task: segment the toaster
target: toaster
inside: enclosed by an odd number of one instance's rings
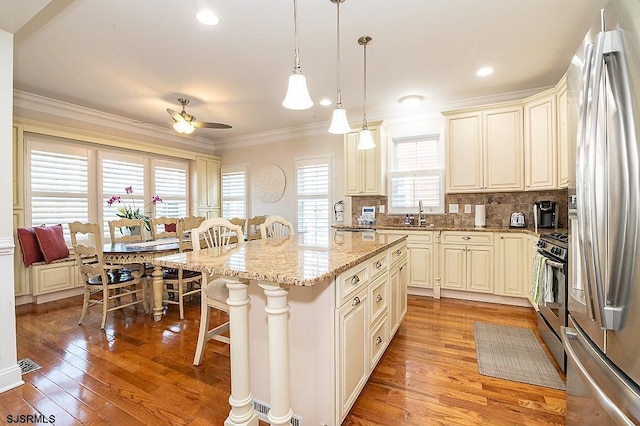
[[[526,226],[525,221],[525,217],[523,213],[521,212],[514,212],[511,214],[510,223],[510,227],[519,228],[525,227]]]

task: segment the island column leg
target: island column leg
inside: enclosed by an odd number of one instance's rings
[[[268,283],[259,283],[260,287],[263,288],[267,301],[265,309],[267,315],[268,337],[270,396],[271,408],[268,414],[268,419],[271,425],[288,425],[293,415],[290,400],[289,361],[288,316],[289,309],[288,300],[288,290]]]
[[[163,308],[162,304],[163,286],[163,270],[161,265],[155,265],[152,274],[152,295],[153,305],[152,309],[154,321],[159,322],[162,318]]]
[[[231,395],[228,400],[231,408],[228,418],[224,422],[224,426],[258,426],[258,415],[253,409],[253,397],[250,386],[249,333],[249,307],[250,299],[248,295],[248,282],[229,281],[225,284],[229,290],[229,297],[227,301],[229,309],[230,354],[231,358]]]

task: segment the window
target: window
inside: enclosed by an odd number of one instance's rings
[[[51,145],[45,142],[34,142],[30,144],[27,163],[30,179],[29,193],[31,226],[64,224],[76,221],[88,222],[89,218],[89,150],[62,144]],[[66,239],[70,240],[68,227],[63,227]]]
[[[243,165],[237,166],[225,166],[221,168],[222,180],[222,217],[228,219],[236,217],[243,218],[247,218],[247,166]]]
[[[394,139],[391,148],[391,158],[389,174],[389,214],[396,214],[417,213],[419,201],[423,201],[423,212],[428,213],[444,213],[444,176],[441,141],[438,133],[429,135]]]
[[[138,152],[121,150],[53,137],[29,133],[25,133],[26,158],[25,163],[25,185],[28,203],[25,212],[25,225],[31,226],[63,224],[66,241],[70,241],[67,224],[73,221],[103,223],[104,238],[109,239],[108,221],[117,218],[118,207],[125,205],[140,209],[141,213],[151,217],[162,215],[174,217],[186,216],[188,208],[188,162],[184,160],[175,160],[155,158]],[[115,204],[109,207],[106,202],[113,196],[121,196],[123,204]],[[153,206],[152,197],[157,194],[164,201]],[[129,194],[124,190],[130,186],[133,192]]]
[[[313,159],[296,160],[297,204],[297,213],[298,231],[307,244],[322,244],[328,242],[330,214],[329,207],[330,195],[329,191],[332,186],[331,179],[332,172],[331,167],[331,162],[329,158],[317,158]]]

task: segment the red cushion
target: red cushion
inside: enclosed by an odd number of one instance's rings
[[[58,224],[59,225],[36,227],[35,231],[38,242],[46,263],[51,263],[52,261],[65,258],[69,256],[69,250],[64,239],[62,225]]]
[[[36,262],[40,262],[44,260],[44,258],[39,246],[35,231],[33,227],[28,228],[18,228],[17,231],[19,241],[24,265],[27,267]]]
[[[164,227],[165,232],[176,232],[176,224],[165,224]]]

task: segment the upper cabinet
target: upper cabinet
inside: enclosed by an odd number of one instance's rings
[[[569,183],[569,159],[570,135],[568,124],[568,110],[567,95],[566,76],[561,79],[557,87],[557,112],[558,156],[558,188],[567,188]]]
[[[518,104],[508,104],[491,106],[471,110],[448,112],[444,113],[446,120],[446,139],[447,177],[446,182],[447,192],[516,191],[523,189],[523,166],[522,107]]]
[[[557,159],[556,114],[556,90],[552,89],[526,99],[524,103],[524,126],[525,156],[525,190],[544,190],[557,188]]]
[[[219,211],[220,207],[220,163],[218,159],[200,158],[196,158],[196,186],[197,202],[198,211],[215,209]]]
[[[357,148],[359,141],[359,132],[351,132],[345,135],[344,142],[345,166],[345,195],[351,196],[382,195],[386,195],[386,158],[387,140],[386,127],[382,121],[369,123],[368,127],[371,132],[375,144],[375,148],[364,150],[358,150]]]

